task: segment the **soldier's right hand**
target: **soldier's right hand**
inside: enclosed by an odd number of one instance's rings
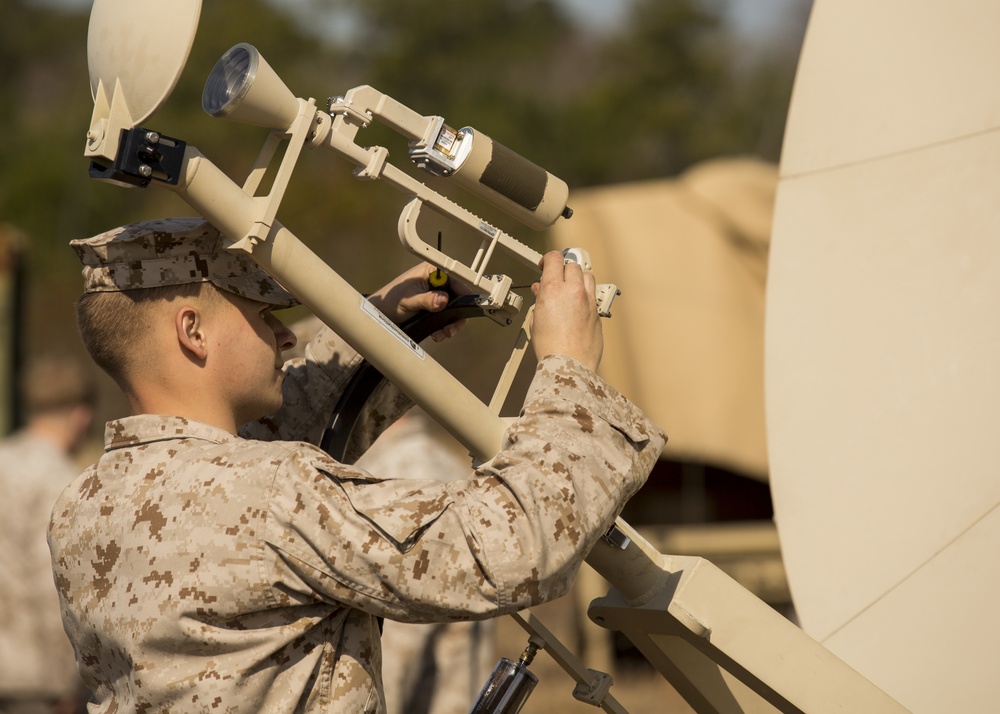
[[[536,297],[532,331],[532,343],[538,360],[550,355],[564,355],[575,359],[591,369],[596,370],[603,352],[603,333],[596,307],[596,282],[592,273],[586,272],[575,262],[565,263],[561,252],[554,251],[544,254],[541,264],[543,276],[531,287]]]

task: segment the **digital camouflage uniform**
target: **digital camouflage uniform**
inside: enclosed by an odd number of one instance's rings
[[[388,714],[467,714],[496,663],[494,640],[496,635],[495,619],[480,621],[418,624],[384,620],[382,634],[383,665],[382,672]],[[433,424],[424,413],[413,410],[391,425],[356,464],[370,473],[381,476],[442,481],[458,481],[469,477],[469,458],[466,452],[451,449],[433,428]]]
[[[566,593],[586,553],[644,481],[662,447],[665,437],[629,402],[576,360],[556,356],[541,360],[520,417],[507,431],[501,452],[464,481],[447,483],[378,478],[333,460],[318,448],[288,438],[316,442],[339,392],[360,357],[326,329],[311,342],[305,359],[287,365],[282,411],[248,427],[237,437],[217,428],[171,416],[138,415],[107,424],[105,455],[66,491],[53,512],[50,543],[66,628],[75,646],[85,682],[95,691],[98,712],[383,712],[378,616],[419,623],[490,617],[535,605]],[[374,424],[385,425],[410,404],[399,398],[377,412]]]

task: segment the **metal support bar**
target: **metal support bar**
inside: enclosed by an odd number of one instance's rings
[[[613,680],[608,674],[585,668],[578,658],[563,645],[554,634],[545,627],[532,613],[528,612],[527,619],[519,613],[514,613],[510,616],[536,641],[543,643],[543,648],[549,655],[578,685],[574,690],[574,697],[613,714],[628,714],[627,710],[608,692]]]

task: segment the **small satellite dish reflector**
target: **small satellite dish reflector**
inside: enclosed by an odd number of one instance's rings
[[[101,85],[109,99],[116,91],[126,107],[133,126],[139,125],[147,119],[163,104],[175,87],[190,53],[200,17],[201,0],[95,0],[91,12],[88,36],[88,59],[92,96],[97,102]]]

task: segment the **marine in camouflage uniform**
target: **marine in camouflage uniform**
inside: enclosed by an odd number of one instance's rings
[[[315,446],[337,397],[361,358],[328,329],[311,341],[304,358],[285,365],[280,410],[233,433],[216,425],[165,414],[140,414],[107,424],[105,455],[69,487],[54,509],[49,538],[65,624],[97,712],[383,712],[378,616],[416,623],[492,618],[566,594],[582,559],[645,479],[662,448],[664,437],[637,409],[576,358],[555,353],[541,357],[521,415],[507,431],[501,452],[463,481],[447,483],[377,477],[337,462]],[[84,263],[86,292],[205,281],[259,302],[282,306],[292,302],[280,288],[241,254],[219,252],[223,241],[209,225],[179,220],[132,226],[73,244]],[[411,405],[397,395],[384,401],[371,423],[381,428]],[[552,275],[557,253],[544,267]]]
[[[59,603],[52,576],[46,537],[51,510],[60,492],[80,473],[74,460],[93,423],[96,387],[92,378],[78,360],[62,355],[49,354],[32,356],[20,380],[20,390],[27,417],[25,426],[0,443],[0,632],[0,714],[73,712],[82,709],[84,697],[71,647],[62,626]]]

